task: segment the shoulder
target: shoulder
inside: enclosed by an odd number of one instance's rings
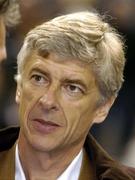
[[[135,178],[135,168],[131,167],[124,166],[123,168],[125,172],[127,172],[133,179],[134,180]]]
[[[8,127],[0,130],[0,152],[6,150],[7,150],[11,147],[12,147],[16,140],[17,140],[19,132],[19,127],[17,126],[13,126],[15,127]]]
[[[15,167],[15,156],[16,142],[12,147],[7,149],[7,150],[0,152],[0,179],[9,179],[10,176],[10,179],[14,179]]]
[[[117,180],[115,179],[124,180],[135,180],[135,169],[130,167],[127,167],[123,165],[116,160],[115,160],[111,157],[110,156],[99,144],[93,137],[89,134],[86,140],[85,148],[90,160],[92,164],[94,164],[96,175],[97,179],[101,179],[103,180],[108,179]]]

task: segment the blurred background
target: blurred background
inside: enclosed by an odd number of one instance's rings
[[[91,131],[93,135],[97,138],[101,145],[115,158],[128,165],[135,167],[135,120],[135,84],[134,80],[135,74],[135,50],[134,46],[135,42],[135,1],[133,0],[66,0],[30,0],[28,1],[24,0],[20,0],[21,6],[21,14],[22,18],[20,24],[14,28],[8,29],[7,40],[7,49],[8,55],[7,60],[2,64],[0,78],[0,86],[2,87],[0,90],[0,128],[2,128],[11,125],[15,125],[19,124],[18,119],[17,111],[17,107],[15,101],[15,96],[16,84],[14,80],[14,76],[16,73],[16,57],[19,50],[23,42],[24,36],[29,30],[37,25],[54,17],[60,15],[70,12],[82,10],[90,10],[96,8],[101,14],[105,14],[109,22],[118,29],[119,32],[124,36],[126,43],[126,55],[127,61],[125,71],[124,73],[125,77],[125,81],[117,99],[109,114],[109,115],[104,123],[94,126]]]

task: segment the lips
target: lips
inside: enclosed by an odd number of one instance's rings
[[[33,119],[32,122],[32,124],[34,128],[35,129],[39,132],[45,134],[53,133],[55,131],[59,128],[60,128],[60,125],[59,125],[55,123],[50,121],[46,121],[42,119]]]

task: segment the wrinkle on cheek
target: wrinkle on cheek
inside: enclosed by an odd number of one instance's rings
[[[36,97],[33,89],[28,87],[27,84],[23,85],[22,88],[21,100],[20,109],[20,114],[23,115],[24,113],[24,117],[27,118],[29,113],[34,105],[35,100],[37,96]]]
[[[81,99],[79,102],[77,100],[74,104],[70,104],[70,101],[67,105],[67,102],[66,105],[64,109],[65,110],[64,113],[66,118],[67,124],[67,131],[70,131],[70,133],[68,134],[72,135],[75,131],[76,133],[76,135],[82,134],[87,131],[88,131],[92,124],[92,122],[94,114],[94,109],[93,104],[95,103],[95,99],[94,101],[93,98],[86,98],[87,99],[83,99],[81,103]],[[78,131],[79,128],[79,131],[81,128],[82,132]]]
[[[76,130],[79,122],[78,121],[80,118],[80,113],[79,109],[75,108],[70,104],[66,106],[64,106],[66,107],[62,109],[64,109],[63,112],[66,120],[67,130],[69,133],[69,134],[73,134],[75,130],[75,128]]]
[[[23,85],[23,91],[22,89],[23,95],[23,99],[21,100],[26,99],[24,100],[28,102],[25,103],[29,102],[31,105],[33,101],[34,102],[37,98],[38,96],[38,92],[35,88],[31,87],[27,82]]]

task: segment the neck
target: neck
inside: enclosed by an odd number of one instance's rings
[[[72,161],[77,155],[80,151],[82,147],[82,144],[77,145],[73,145],[72,147],[59,150],[51,151],[48,152],[44,151],[40,152],[39,150],[34,149],[32,145],[30,145],[28,141],[27,141],[23,138],[19,138],[18,145],[20,158],[21,162],[26,178],[27,179],[39,179],[40,176],[41,180],[43,177],[46,177],[46,179],[57,179],[64,171],[69,165]]]

